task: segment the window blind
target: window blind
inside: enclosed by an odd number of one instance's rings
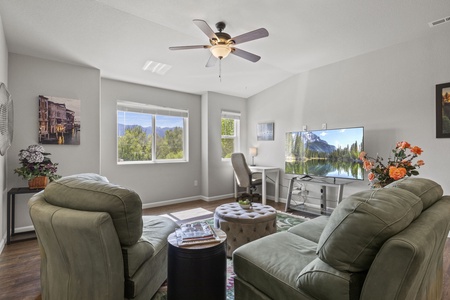
[[[239,120],[240,120],[240,116],[241,116],[240,112],[223,111],[221,113],[222,118],[232,119]]]
[[[144,113],[158,115],[172,116],[188,118],[189,114],[188,110],[178,109],[166,107],[157,106],[148,104],[139,103],[127,101],[117,101],[117,110],[128,112]]]

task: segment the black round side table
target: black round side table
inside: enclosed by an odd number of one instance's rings
[[[187,246],[182,247],[178,246],[177,239],[174,232],[168,238],[168,271],[167,292],[168,300],[182,300],[195,299],[197,300],[226,299],[226,233],[219,229],[214,229],[220,238],[220,242],[216,243]]]

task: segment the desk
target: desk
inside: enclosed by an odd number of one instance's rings
[[[27,187],[20,187],[18,188],[12,188],[8,191],[7,196],[7,240],[6,245],[14,242],[32,239],[36,238],[34,231],[20,233],[21,237],[19,239],[16,235],[15,230],[15,194],[34,194],[44,189],[30,189]]]
[[[250,170],[253,172],[261,172],[262,174],[262,205],[266,205],[266,198],[267,173],[271,173],[275,174],[275,202],[279,202],[279,168],[277,167],[263,166],[249,166]],[[234,175],[234,186],[235,198],[237,198],[237,183]]]

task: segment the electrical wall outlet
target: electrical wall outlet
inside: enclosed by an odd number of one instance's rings
[[[303,125],[303,131],[307,131],[307,125]]]
[[[322,129],[327,129],[327,123],[323,123],[322,125]]]

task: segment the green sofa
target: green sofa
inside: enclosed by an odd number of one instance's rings
[[[332,300],[349,299],[400,299],[404,300],[421,299],[441,299],[443,280],[443,252],[450,228],[450,196],[443,196],[443,191],[440,185],[428,179],[416,178],[408,178],[381,189],[366,190],[352,195],[342,201],[329,217],[321,216],[293,227],[288,231],[270,235],[240,247],[233,254],[234,270],[236,274],[235,283],[235,300],[248,299],[328,299]]]
[[[34,195],[28,202],[30,215],[36,232],[41,252],[41,291],[42,299],[129,299],[150,299],[167,278],[167,237],[178,226],[171,219],[157,216],[142,216],[142,204],[140,198],[134,191],[109,183],[106,178],[95,174],[80,174],[62,178],[49,184],[45,190]]]

